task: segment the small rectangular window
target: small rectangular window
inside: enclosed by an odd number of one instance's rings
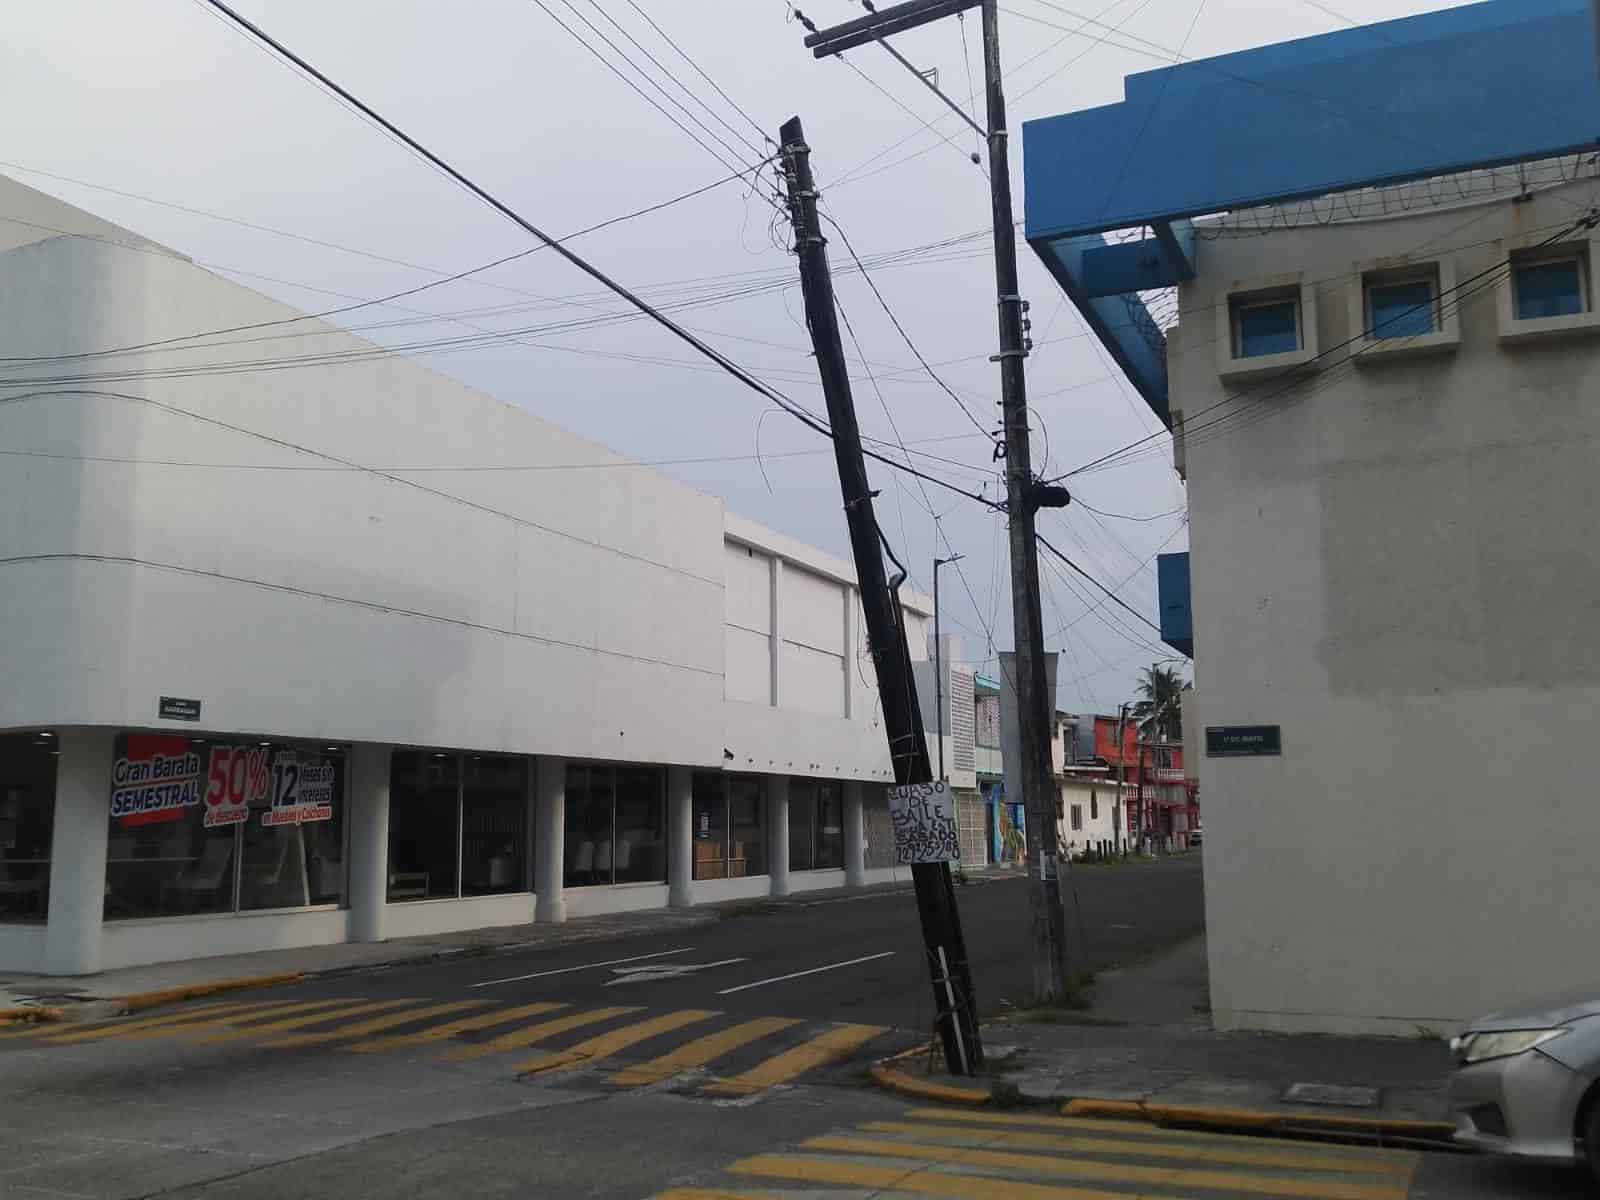
[[[1092,791],[1090,799],[1090,814],[1091,820],[1099,820],[1098,802],[1097,793]]]
[[[1303,345],[1299,299],[1296,294],[1281,294],[1235,298],[1232,306],[1233,350],[1235,358],[1253,358],[1299,350]]]
[[[1580,314],[1588,310],[1585,265],[1581,256],[1574,255],[1560,258],[1541,258],[1514,264],[1513,275],[1516,320],[1531,320]]]
[[[1071,829],[1074,831],[1081,831],[1083,827],[1082,814],[1082,807],[1079,803],[1071,806]]]
[[[1429,334],[1439,329],[1436,283],[1431,277],[1369,283],[1367,287],[1367,333],[1373,339],[1407,338]]]

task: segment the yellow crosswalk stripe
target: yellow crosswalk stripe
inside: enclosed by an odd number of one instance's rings
[[[267,1043],[268,1048],[287,1049],[364,1037],[418,1021],[486,1006],[490,1001],[470,1000],[437,1004],[419,1009],[393,1013],[329,1031],[295,1035]]]
[[[754,1156],[735,1163],[727,1169],[733,1173],[816,1185],[855,1186],[901,1193],[955,1197],[965,1200],[1130,1200],[1129,1193],[1018,1181],[992,1177],[943,1173],[924,1167],[885,1166],[820,1158],[771,1154]]]
[[[653,1200],[769,1200],[772,1194],[768,1192],[737,1191],[727,1189],[686,1187],[673,1189],[657,1195]]]
[[[772,1058],[742,1074],[710,1084],[705,1090],[710,1093],[726,1095],[745,1095],[787,1082],[808,1071],[846,1057],[867,1042],[887,1032],[887,1027],[851,1024],[837,1026],[823,1034]]]
[[[247,1028],[260,1022],[275,1021],[297,1014],[316,1012],[319,1019],[332,1019],[339,1010],[355,1002],[350,997],[293,1003],[281,1003],[259,1011],[235,1013],[203,1020],[192,1020],[170,1028],[139,1030],[126,1035],[130,1040],[159,1037],[228,1027]]]
[[[1064,1134],[1081,1133],[1134,1139],[1156,1143],[1174,1143],[1191,1146],[1235,1145],[1258,1150],[1265,1144],[1260,1136],[1233,1135],[1163,1127],[1148,1122],[1076,1117],[1037,1116],[951,1108],[913,1110],[903,1115],[909,1118],[931,1122],[1047,1130]],[[1414,1169],[1419,1161],[1417,1152],[1383,1147],[1343,1147],[1335,1145],[1320,1145],[1318,1154],[1348,1159],[1352,1170],[1373,1169],[1360,1164],[1383,1161],[1406,1170]]]
[[[926,1161],[957,1166],[1028,1171],[1104,1183],[1161,1185],[1219,1190],[1235,1195],[1244,1194],[1312,1198],[1316,1200],[1405,1200],[1408,1188],[1404,1181],[1389,1183],[1355,1183],[1324,1178],[1306,1180],[1229,1171],[1146,1166],[1141,1164],[1102,1162],[1034,1154],[919,1144],[846,1135],[829,1135],[809,1140],[801,1145],[808,1150]]]
[[[702,1022],[720,1015],[717,1011],[690,1009],[670,1013],[613,1030],[584,1041],[554,1055],[517,1064],[514,1070],[523,1074],[537,1073],[569,1066],[593,1059],[603,1059],[639,1043],[694,1023]]]
[[[339,1047],[345,1051],[363,1053],[379,1052],[442,1041],[461,1033],[472,1032],[566,1008],[567,1004],[556,1002],[538,1002],[488,1012],[432,1026],[424,1030],[361,1041]]]
[[[202,1023],[213,1020],[223,1020],[282,1009],[288,1002],[280,1001],[247,1003],[237,1002],[187,1010],[183,1012],[129,1021],[111,1022],[65,1033],[59,1026],[53,1028],[49,1037],[49,1044],[70,1044],[112,1037],[135,1036],[146,1031],[166,1031],[175,1027]]]
[[[619,1086],[635,1087],[656,1083],[682,1072],[703,1066],[745,1045],[800,1024],[800,1019],[768,1017],[751,1020],[685,1044],[659,1058],[629,1067],[611,1076],[608,1081]]]
[[[445,1057],[454,1060],[474,1059],[524,1047],[577,1028],[642,1011],[638,1006],[628,1007],[610,1007],[572,1014],[516,1030],[479,1044],[460,1048]]]
[[[211,1043],[232,1041],[291,1031],[336,1020],[343,1020],[349,1017],[387,1010],[418,1003],[414,997],[350,1005],[331,1011],[316,1012],[283,1020],[274,1020],[231,1029],[202,1038],[202,1042]]]
[[[1166,1143],[1148,1143],[1135,1140],[974,1128],[941,1128],[925,1124],[891,1121],[863,1123],[858,1129],[868,1133],[901,1134],[945,1144],[986,1148],[1007,1147],[1063,1151],[1103,1155],[1129,1155],[1231,1165],[1333,1172],[1410,1175],[1412,1166],[1379,1158],[1366,1163],[1350,1157],[1271,1149],[1269,1144],[1259,1151]]]

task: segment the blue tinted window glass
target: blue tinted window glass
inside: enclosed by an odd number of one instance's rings
[[[1582,282],[1579,264],[1574,260],[1527,264],[1517,268],[1515,278],[1517,318],[1523,320],[1579,314],[1584,311]]]
[[[1238,357],[1247,358],[1293,351],[1300,349],[1298,304],[1291,299],[1279,303],[1257,304],[1236,308],[1235,315],[1238,337]]]
[[[1433,332],[1436,328],[1432,285],[1424,280],[1396,284],[1374,285],[1369,288],[1371,337],[1380,339],[1408,337]]]

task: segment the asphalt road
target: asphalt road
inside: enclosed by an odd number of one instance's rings
[[[656,935],[355,974],[180,1006],[97,1025],[0,1031],[0,1197],[48,1200],[196,1197],[259,1200],[320,1196],[424,1200],[472,1196],[686,1200],[867,1195],[1054,1198],[1279,1195],[1304,1200],[1491,1200],[1588,1195],[1574,1174],[1448,1156],[1322,1147],[1059,1120],[1047,1112],[975,1114],[906,1103],[868,1086],[863,1062],[921,1038],[928,1010],[912,897],[901,892],[788,906]],[[1185,859],[1076,873],[1090,963],[1130,963],[1196,931],[1201,921],[1199,861]],[[960,890],[975,972],[989,1008],[1026,991],[1025,883],[1006,879]]]
[[[914,897],[907,889],[765,907],[687,931],[664,943],[659,933],[573,946],[463,958],[311,983],[298,990],[313,996],[322,994],[451,998],[465,995],[507,1003],[559,1000],[575,1004],[643,1004],[652,1008],[696,1006],[734,1013],[775,1014],[814,1020],[864,1022],[918,1031],[930,1028],[932,993],[923,963]],[[1078,868],[1074,874],[1082,919],[1069,920],[1075,966],[1102,968],[1136,961],[1203,930],[1201,858],[1197,855],[1118,867]],[[1029,991],[1026,879],[1005,877],[959,888],[957,893],[979,1005],[986,1016],[1024,999]]]

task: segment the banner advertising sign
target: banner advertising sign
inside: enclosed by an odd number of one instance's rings
[[[204,826],[210,828],[242,823],[248,819],[250,807],[264,802],[269,794],[268,748],[218,745],[211,750],[206,792]]]
[[[944,781],[894,786],[888,790],[888,801],[898,864],[935,863],[960,859],[957,825],[952,795]]]
[[[333,820],[333,795],[337,771],[333,764],[302,762],[294,752],[280,752],[273,760],[271,766],[271,805],[262,817],[262,825],[269,826],[308,823]]]
[[[201,801],[201,758],[185,737],[147,734],[130,734],[126,739],[126,753],[114,761],[111,818],[126,827],[183,820]]]

